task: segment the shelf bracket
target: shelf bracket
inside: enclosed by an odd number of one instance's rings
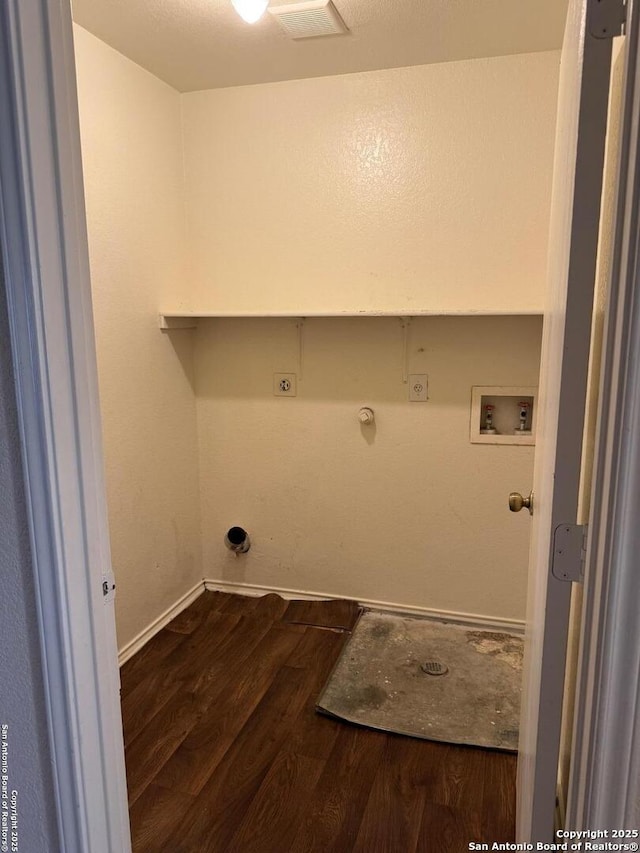
[[[304,332],[305,318],[301,317],[296,320],[296,326],[298,338],[298,376],[299,380],[303,380],[304,358]]]
[[[411,317],[401,317],[400,321],[403,332],[402,347],[402,381],[404,384],[408,384],[409,366],[409,336],[411,321]]]

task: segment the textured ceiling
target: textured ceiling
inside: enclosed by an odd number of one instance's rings
[[[567,0],[333,0],[350,31],[350,35],[291,41],[268,13],[255,25],[245,24],[232,9],[230,0],[73,0],[74,21],[180,91],[187,91],[501,55],[557,49],[561,46]],[[273,5],[280,5],[285,0],[273,0]]]

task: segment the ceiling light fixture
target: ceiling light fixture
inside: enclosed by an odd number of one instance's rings
[[[269,0],[231,0],[233,7],[243,20],[251,24],[257,22],[263,15],[268,5]]]

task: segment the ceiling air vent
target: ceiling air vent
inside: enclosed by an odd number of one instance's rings
[[[345,34],[348,30],[331,0],[308,0],[308,2],[295,3],[271,7],[268,10],[278,21],[287,34],[294,39]]]

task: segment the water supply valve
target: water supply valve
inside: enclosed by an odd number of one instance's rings
[[[374,412],[371,408],[367,407],[362,407],[358,413],[358,419],[362,425],[373,425],[375,421],[375,417]]]

